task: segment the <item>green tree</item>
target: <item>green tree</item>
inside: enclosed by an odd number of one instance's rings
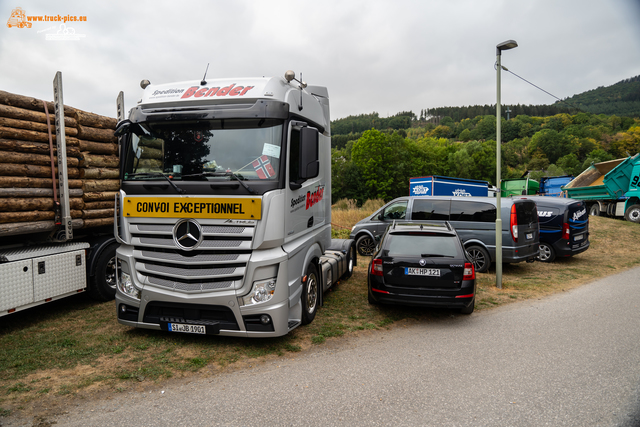
[[[534,152],[539,149],[545,154],[550,163],[554,163],[562,156],[574,152],[575,148],[569,139],[564,135],[552,129],[542,129],[533,135],[530,147],[530,152]]]

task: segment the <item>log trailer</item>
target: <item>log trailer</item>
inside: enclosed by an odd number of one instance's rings
[[[116,201],[116,237],[121,244],[117,251],[117,282],[116,305],[118,322],[127,326],[183,333],[254,337],[280,337],[300,325],[312,322],[323,301],[323,292],[341,279],[350,277],[357,259],[353,240],[331,239],[331,169],[329,99],[326,87],[306,85],[289,70],[283,78],[244,78],[189,81],[158,85],[142,80],[143,98],[118,125],[115,134],[121,137],[121,189]]]
[[[115,294],[115,251],[118,245],[113,235],[113,222],[111,217],[101,220],[83,219],[83,210],[69,203],[71,199],[82,203],[83,188],[71,188],[67,167],[68,162],[61,72],[57,72],[54,80],[55,146],[51,126],[49,126],[49,145],[40,142],[2,139],[3,146],[13,142],[17,148],[10,158],[17,157],[18,149],[24,148],[30,152],[45,144],[50,162],[49,178],[32,178],[21,173],[17,176],[2,176],[0,190],[3,205],[2,220],[0,224],[0,317],[86,291],[94,298],[101,301],[113,299]],[[27,171],[42,168],[36,164],[16,165],[4,164],[12,167],[2,169]],[[49,209],[32,212],[19,211],[25,206],[38,204]],[[19,108],[3,105],[3,115],[22,110]],[[48,115],[51,104],[40,101],[40,106]],[[13,135],[14,131],[2,126],[2,136]],[[19,120],[3,121],[22,126],[27,122]],[[38,220],[45,217],[51,213],[51,220]],[[8,206],[15,211],[4,212]],[[43,189],[45,180],[49,187]],[[54,205],[55,214],[49,210]],[[81,183],[80,179],[74,179],[75,183]]]

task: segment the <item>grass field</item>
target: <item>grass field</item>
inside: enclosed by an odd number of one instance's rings
[[[244,339],[214,336],[173,335],[165,332],[133,329],[117,324],[114,302],[95,303],[80,295],[0,318],[0,417],[16,411],[37,410],[38,405],[52,407],[73,398],[82,398],[96,393],[100,395],[156,386],[166,380],[197,375],[206,375],[268,361],[280,356],[299,357],[309,347],[326,345],[327,340],[353,336],[366,331],[370,333],[410,322],[428,323],[430,319],[459,314],[451,310],[436,310],[400,307],[370,306],[367,301],[366,276],[369,258],[360,256],[352,278],[338,284],[325,295],[325,301],[312,324],[298,328],[285,337],[270,339]],[[496,289],[494,270],[478,275],[477,311],[525,299],[536,298],[570,289],[597,278],[613,274],[640,264],[640,251],[636,250],[640,237],[640,226],[629,222],[599,217],[591,217],[591,248],[584,253],[572,258],[560,259],[550,264],[541,263],[505,265],[503,269],[503,289]],[[333,209],[334,232],[338,236],[348,236],[350,227],[377,207],[372,205],[367,209]]]

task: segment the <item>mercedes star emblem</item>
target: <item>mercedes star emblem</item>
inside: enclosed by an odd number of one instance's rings
[[[202,241],[203,238],[201,226],[195,221],[188,218],[177,223],[174,229],[174,241],[179,248],[184,250],[189,251],[197,248]]]

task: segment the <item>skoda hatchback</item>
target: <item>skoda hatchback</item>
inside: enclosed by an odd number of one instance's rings
[[[381,303],[458,309],[464,314],[471,314],[474,309],[476,286],[475,269],[456,232],[446,221],[444,224],[435,224],[395,223],[389,226],[373,254],[368,273],[368,297],[371,304]]]

